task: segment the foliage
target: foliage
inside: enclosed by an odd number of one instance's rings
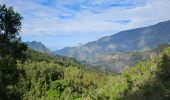
[[[9,8],[4,5],[0,5],[0,91],[0,99],[6,99],[15,98],[19,98],[17,92],[14,93],[15,89],[13,86],[16,84],[18,77],[19,72],[16,66],[16,61],[19,60],[24,61],[25,59],[24,51],[27,49],[26,45],[25,45],[21,43],[20,42],[19,32],[21,28],[21,21],[22,17],[10,7]]]
[[[22,99],[27,100],[80,100],[142,100],[169,100],[170,98],[170,50],[170,46],[163,47],[155,49],[158,52],[162,51],[162,53],[151,59],[146,61],[142,61],[138,62],[135,66],[128,68],[119,74],[111,73],[106,73],[90,68],[85,67],[77,62],[74,58],[63,57],[59,56],[53,56],[48,54],[44,54],[30,49],[26,51],[26,46],[20,42],[20,38],[17,37],[21,24],[20,22],[21,18],[18,13],[14,12],[12,8],[8,8],[4,5],[0,7],[0,24],[1,28],[0,41],[1,48],[0,49],[0,99],[9,100],[18,100]],[[164,50],[161,48],[165,48]]]
[[[163,73],[163,75],[167,75],[161,70],[164,66],[163,62],[168,62],[169,60],[164,61],[163,53],[155,58],[151,60],[146,61],[142,61],[137,64],[133,67],[129,68],[125,70],[120,74],[105,73],[92,69],[87,68],[77,63],[74,59],[70,58],[55,56],[40,53],[32,50],[28,50],[27,55],[28,60],[24,63],[17,62],[19,63],[17,65],[19,70],[24,73],[20,73],[20,80],[18,83],[18,90],[21,94],[21,98],[26,99],[43,99],[48,100],[54,99],[69,100],[76,99],[99,100],[121,100],[119,99],[126,100],[134,100],[139,99],[137,100],[159,99],[157,100],[165,99],[169,97],[169,84],[164,83],[169,82],[169,78],[166,82],[162,82],[163,76],[159,77],[160,73]],[[162,52],[165,52],[166,48],[165,50]]]

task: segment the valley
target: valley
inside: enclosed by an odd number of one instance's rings
[[[133,9],[134,5],[126,4],[127,1],[115,1],[119,4],[114,4],[110,5],[109,0],[101,5],[108,4],[102,7],[102,10],[97,7],[100,2],[95,3],[95,5],[89,5],[86,0],[83,4],[75,3],[81,7],[64,5],[71,2],[61,1],[57,3],[53,1],[26,1],[30,6],[21,1],[16,0],[15,2],[17,9],[6,5],[6,4],[11,4],[10,1],[3,0],[3,5],[0,3],[0,100],[170,100],[170,20],[160,22],[150,26],[125,30],[112,35],[103,37],[95,41],[89,42],[85,44],[73,47],[65,47],[63,46],[70,42],[73,46],[73,43],[85,38],[85,39],[90,40],[86,37],[82,37],[79,39],[73,40],[78,34],[81,35],[84,33],[75,32],[77,29],[82,31],[89,35],[88,31],[92,32],[98,30],[101,31],[101,23],[93,23],[93,20],[96,19],[96,15],[100,14],[104,11],[108,11],[108,8],[118,10],[118,8],[111,8],[113,7],[124,6],[127,12],[131,12],[131,10],[137,11],[150,8],[154,5],[141,5],[138,7]],[[126,28],[125,27],[132,25],[133,21],[129,19],[115,21],[107,20],[102,23],[102,28],[108,31],[113,28],[109,26],[116,25]],[[85,24],[87,20],[83,20],[85,17],[78,19],[82,15],[77,16],[75,15],[80,13],[79,10],[83,11],[86,10],[86,17],[90,19],[91,23]],[[51,47],[56,48],[64,47],[55,51],[51,50]],[[97,11],[89,10],[91,6]],[[60,42],[56,43],[56,35]],[[155,20],[160,21],[156,18],[161,16],[154,16]],[[71,36],[71,39],[66,40],[67,36]],[[55,8],[56,6],[60,8],[59,10]],[[88,30],[84,30],[88,25]],[[141,15],[143,20],[143,18],[148,18]],[[103,17],[99,20],[109,17]],[[118,11],[122,11],[120,7]],[[71,12],[72,16],[68,16]],[[152,21],[150,18],[146,20]],[[29,39],[31,41],[24,42]],[[74,22],[80,22],[81,24],[76,23]],[[91,25],[94,26],[91,30]],[[44,45],[43,43],[48,44],[50,45]],[[41,8],[46,7],[45,10]],[[55,31],[57,27],[59,30]],[[162,2],[161,4],[167,5]],[[60,16],[56,15],[59,13]],[[134,25],[138,26],[137,23]],[[61,37],[64,35],[65,38]],[[149,2],[154,2],[154,0]],[[74,23],[69,23],[73,21]]]

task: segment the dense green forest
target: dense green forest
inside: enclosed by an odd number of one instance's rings
[[[94,100],[153,100],[167,100],[170,96],[170,67],[169,69],[170,61],[170,47],[166,47],[160,55],[155,58],[151,60],[146,61],[142,61],[130,68],[125,70],[120,74],[105,73],[93,69],[89,69],[77,63],[74,59],[70,58],[60,57],[55,57],[30,50],[26,51],[27,59],[24,63],[17,62],[17,70],[19,70],[19,76],[18,81],[15,85],[11,85],[7,86],[9,96],[13,98],[31,99],[54,100],[58,99],[65,100],[79,99]]]
[[[152,59],[145,61],[139,61],[136,65],[125,70],[121,74],[110,73],[104,72],[89,68],[80,64],[73,58],[64,57],[58,56],[54,56],[27,49],[26,45],[22,43],[18,33],[21,27],[21,22],[19,21],[23,18],[16,12],[14,12],[12,8],[9,8],[4,5],[0,7],[0,43],[0,100],[21,100],[19,99],[27,100],[89,100],[166,100],[170,99],[170,46],[167,45],[163,50],[160,46],[161,53]]]

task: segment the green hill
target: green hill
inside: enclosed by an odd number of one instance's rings
[[[170,55],[170,47],[166,47],[161,54],[155,57],[151,60],[145,61],[140,62],[134,66],[123,71],[121,74],[107,73],[84,67],[78,63],[75,59],[65,57],[53,56],[30,50],[27,51],[27,59],[25,63],[17,62],[17,67],[20,73],[19,81],[16,85],[8,86],[9,91],[16,93],[14,96],[18,96],[23,99],[50,100],[56,99],[67,100],[83,99],[92,100],[137,100],[164,100],[170,96],[169,77],[170,73],[169,72],[169,67],[168,67],[166,74],[163,69],[165,63],[169,64],[165,66],[169,66],[170,58],[169,53]],[[164,62],[165,59],[161,59],[163,55],[167,55],[168,59]],[[162,81],[163,77],[159,77],[161,75],[168,78]]]

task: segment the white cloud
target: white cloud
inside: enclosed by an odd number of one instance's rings
[[[72,2],[67,0],[59,0],[55,2],[43,2],[43,0],[15,0],[15,2],[12,0],[2,0],[0,3],[5,3],[8,5],[12,6],[23,15],[24,19],[23,21],[23,25],[22,34],[25,35],[32,35],[34,36],[39,35],[50,36],[48,35],[69,34],[94,33],[109,32],[113,32],[111,33],[117,32],[123,30],[139,27],[145,26],[157,23],[158,22],[168,20],[170,19],[170,14],[168,10],[168,9],[170,9],[169,3],[170,5],[170,0],[151,0],[144,5],[130,8],[118,7],[119,8],[113,7],[108,8],[110,9],[102,9],[92,10],[93,6],[103,4],[103,2],[110,2],[114,0],[92,0],[94,1],[88,0],[72,0]],[[75,11],[68,9],[63,6],[67,5],[71,5],[69,4],[80,4],[83,9],[80,11]],[[124,0],[123,2],[119,2],[122,0],[116,0],[116,2],[124,4],[128,4],[129,2],[133,1],[132,3],[135,5],[139,5],[143,0],[137,0],[137,2],[135,2],[135,0]],[[133,21],[125,25],[120,24],[114,22],[119,20],[122,20],[127,19]],[[66,19],[62,19],[58,17],[60,16],[70,16],[70,18]],[[48,3],[52,3],[49,7]],[[90,7],[86,6],[88,5],[92,5]],[[88,2],[84,5],[82,5],[86,2]],[[46,3],[44,4],[41,3]]]

